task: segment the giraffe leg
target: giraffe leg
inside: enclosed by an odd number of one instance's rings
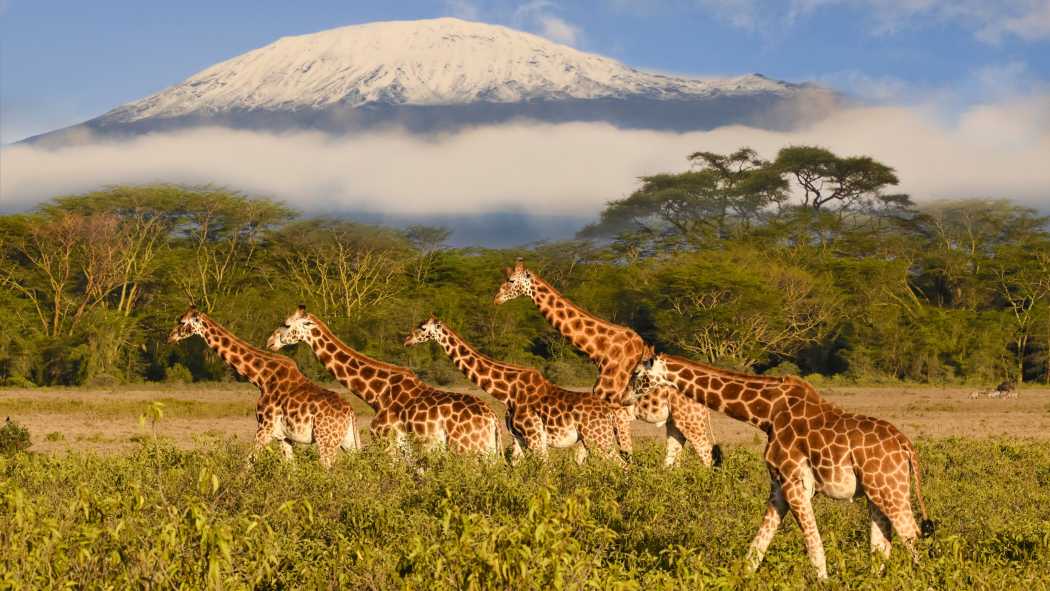
[[[788,480],[783,484],[784,495],[790,509],[803,532],[806,551],[813,566],[816,570],[818,579],[824,579],[828,578],[825,553],[812,505],[812,499],[814,491],[814,483],[811,475],[804,474]]]
[[[613,415],[615,436],[621,453],[629,457],[633,452],[633,444],[631,434],[631,425],[635,417],[634,411],[632,407],[620,407],[615,410]]]
[[[361,449],[361,445],[356,419],[351,412],[346,418],[344,426],[342,428],[343,435],[339,445],[345,452],[353,452]]]
[[[892,528],[900,538],[916,564],[920,559],[915,543],[919,533],[919,528],[911,508],[909,480],[910,470],[907,460],[902,454],[894,458],[888,458],[891,464],[896,464],[896,470],[882,472],[883,479],[877,482],[872,474],[865,473],[861,475],[866,496],[879,512],[892,524]]]
[[[264,417],[262,421],[258,424],[254,439],[252,451],[248,454],[247,463],[249,466],[253,465],[255,459],[259,452],[267,446],[273,437],[272,432],[273,432],[274,420],[272,417]]]
[[[615,442],[615,430],[612,420],[608,417],[589,417],[579,422],[577,426],[581,441],[576,450],[576,461],[580,465],[592,451],[598,454],[603,458],[615,461],[625,468],[629,465],[617,452]]]
[[[287,462],[294,463],[294,456],[292,442],[288,439],[283,439],[279,441],[280,450],[282,455],[283,460]]]
[[[546,461],[548,453],[546,433],[540,418],[533,413],[520,410],[514,414],[512,427],[515,438],[520,440],[528,450],[536,454],[541,460]]]
[[[911,556],[914,563],[919,564],[919,555],[916,543],[919,531],[910,503],[910,499],[903,495],[897,494],[891,497],[891,501],[884,507],[879,507],[892,524],[892,528],[898,535]]]
[[[870,540],[871,544],[871,551],[873,555],[877,555],[884,560],[889,558],[891,552],[892,526],[890,521],[883,512],[870,501],[868,503],[871,522]]]
[[[687,441],[685,436],[677,426],[673,418],[669,418],[665,426],[666,432],[666,450],[664,462],[664,467],[670,468],[676,466],[679,460],[682,449]]]
[[[747,556],[747,560],[751,571],[755,571],[763,560],[768,547],[788,510],[788,506],[780,483],[773,478],[766,512],[760,527],[750,546]]]
[[[545,463],[548,459],[548,440],[546,431],[539,417],[533,417],[533,430],[531,439],[527,436],[526,441],[530,449]]]
[[[709,426],[710,422],[710,411],[702,405],[688,399],[675,389],[669,395],[670,415],[668,421],[668,435],[670,439],[672,425],[681,437],[678,441],[683,445],[688,442],[701,459],[705,466],[710,467],[715,464],[714,442]]]
[[[586,460],[589,454],[589,451],[586,445],[582,443],[578,443],[575,448],[574,453],[574,457],[575,461],[578,465],[582,465]]]

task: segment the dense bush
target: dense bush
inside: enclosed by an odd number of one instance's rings
[[[552,589],[810,588],[815,583],[797,526],[785,521],[759,573],[746,575],[741,561],[761,519],[769,481],[758,454],[738,449],[729,453],[721,471],[706,470],[691,455],[681,469],[670,471],[660,468],[661,451],[656,445],[641,445],[634,467],[625,472],[611,465],[574,466],[568,453],[556,453],[548,466],[527,461],[518,468],[438,456],[426,460],[423,471],[394,463],[375,449],[340,459],[332,473],[322,473],[311,450],[290,467],[269,453],[248,470],[243,446],[214,439],[210,451],[188,452],[150,443],[128,456],[99,456],[75,453],[60,457],[24,454],[0,460],[0,588],[185,588]],[[939,528],[935,539],[920,543],[924,561],[915,568],[898,544],[885,574],[877,574],[868,547],[869,525],[865,503],[833,502],[819,497],[815,505],[832,577],[827,588],[876,589],[1043,589],[1050,552],[1050,453],[1042,443],[950,441],[920,445],[927,502]]]
[[[31,439],[29,431],[24,426],[8,417],[0,428],[0,455],[11,455],[28,449],[31,445]]]

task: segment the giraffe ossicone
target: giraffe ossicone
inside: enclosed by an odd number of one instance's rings
[[[757,569],[786,512],[792,512],[804,534],[806,551],[820,579],[827,577],[826,558],[810,499],[817,491],[835,499],[868,498],[871,521],[871,551],[887,558],[890,552],[892,533],[896,531],[916,562],[918,558],[915,539],[933,534],[934,524],[929,520],[921,488],[921,470],[916,451],[910,440],[889,422],[849,413],[822,399],[812,386],[796,377],[768,377],[731,372],[678,357],[661,354],[636,366],[630,387],[636,397],[661,386],[674,387],[684,395],[711,408],[752,425],[766,433],[767,443],[764,457],[772,482],[767,509],[760,527],[748,550],[750,568]],[[921,529],[912,511],[910,494],[912,478],[922,518]]]
[[[691,444],[705,465],[711,466],[717,454],[710,427],[710,416],[707,407],[669,390],[655,391],[644,400],[638,400],[627,391],[632,371],[641,361],[652,358],[654,350],[635,330],[596,317],[570,300],[526,266],[523,259],[518,257],[513,268],[504,269],[506,279],[498,290],[493,302],[498,305],[519,297],[527,297],[532,300],[544,318],[597,366],[600,375],[592,389],[596,395],[619,407],[615,413],[616,430],[621,452],[630,453],[632,448],[630,425],[635,418],[657,423],[664,423],[667,430],[666,466],[677,465],[681,449],[687,443]]]
[[[285,460],[293,460],[292,443],[317,443],[321,464],[327,469],[333,465],[338,448],[353,452],[361,447],[352,406],[337,394],[315,384],[303,375],[292,359],[261,350],[249,344],[192,306],[179,319],[168,338],[168,343],[175,343],[195,335],[200,336],[223,360],[261,391],[256,407],[257,428],[252,456],[272,440],[278,440]]]
[[[538,370],[495,360],[481,353],[445,323],[431,315],[406,336],[404,345],[410,347],[433,341],[441,347],[460,371],[476,385],[507,407],[507,426],[513,437],[513,457],[518,458],[525,447],[545,459],[549,447],[581,446],[576,456],[577,462],[582,462],[590,452],[626,464],[617,453],[613,415],[618,408],[591,392],[577,392],[564,389],[547,380]]]

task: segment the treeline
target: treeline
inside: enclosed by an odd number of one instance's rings
[[[397,230],[326,217],[305,218],[280,203],[211,187],[133,186],[56,198],[28,213],[0,216],[0,379],[6,386],[232,379],[226,368],[197,341],[170,347],[163,337],[191,301],[250,341],[260,344],[300,302],[324,318],[349,344],[369,354],[416,368],[425,378],[443,384],[460,378],[440,353],[430,348],[403,349],[401,340],[413,324],[435,311],[490,355],[542,368],[552,379],[569,384],[589,383],[594,370],[525,301],[496,306],[491,302],[506,267],[518,256],[587,309],[639,331],[660,349],[755,372],[814,374],[856,381],[904,380],[936,383],[1050,381],[1050,225],[1040,213],[1005,201],[975,200],[914,204],[909,196],[890,191],[899,182],[892,169],[867,157],[841,157],[816,147],[788,147],[768,161],[746,148],[732,154],[696,153],[687,172],[647,176],[633,195],[610,203],[596,223],[582,230],[578,240],[507,250],[445,248],[446,229],[418,226]],[[322,378],[323,371],[305,350],[292,351],[306,371]]]

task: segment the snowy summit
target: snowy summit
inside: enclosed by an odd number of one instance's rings
[[[446,105],[485,102],[507,103],[534,100],[621,98],[640,95],[663,99],[684,99],[709,96],[715,93],[791,92],[791,86],[755,75],[716,81],[672,77],[638,71],[613,60],[558,44],[539,36],[504,27],[449,18],[431,20],[384,22],[344,27],[306,35],[282,38],[271,44],[210,67],[178,85],[117,110],[131,120],[147,117],[172,117],[200,110],[322,108],[337,105],[357,107],[370,103],[405,105]]]
[[[260,129],[314,128],[338,133],[390,122],[418,131],[524,118],[548,121],[605,121],[627,127],[682,129],[708,128],[729,123],[748,123],[774,127],[786,125],[766,112],[814,94],[830,94],[814,87],[774,81],[757,74],[719,80],[677,77],[639,71],[609,58],[576,50],[532,34],[505,27],[451,18],[424,20],[368,23],[282,39],[215,65],[170,88],[122,106],[77,127],[104,134],[129,134],[199,125]]]

